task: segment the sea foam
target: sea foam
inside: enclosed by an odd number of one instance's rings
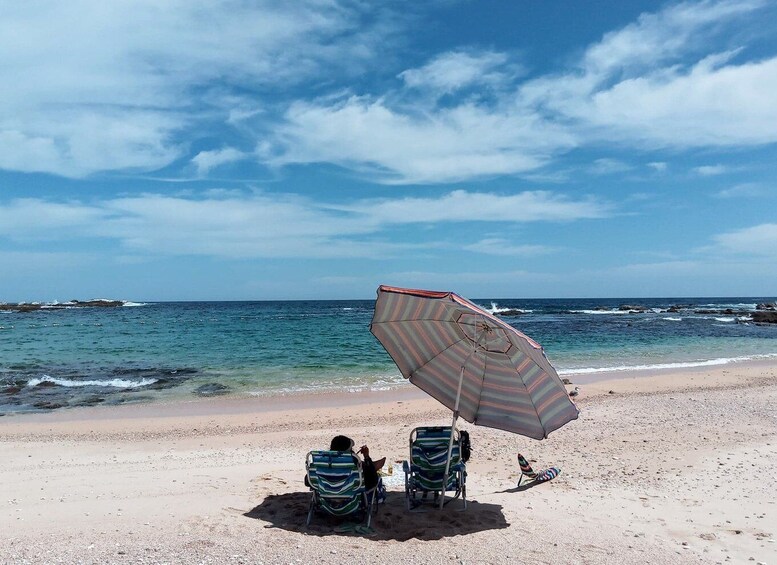
[[[591,374],[613,372],[621,372],[649,370],[676,369],[726,365],[726,364],[758,360],[773,359],[777,358],[777,354],[765,354],[763,355],[758,355],[724,358],[719,358],[707,360],[699,360],[683,362],[630,365],[624,365],[604,367],[596,367],[567,369],[557,370],[558,375]]]
[[[136,388],[150,385],[156,383],[157,379],[143,378],[139,380],[123,379],[95,380],[75,380],[64,378],[57,378],[46,375],[40,378],[33,378],[27,382],[27,387],[35,387],[45,382],[65,387],[78,387],[95,386],[119,388]]]

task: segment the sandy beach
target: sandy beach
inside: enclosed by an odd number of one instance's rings
[[[582,391],[576,399],[581,417],[540,442],[498,431],[461,423],[471,434],[474,454],[468,466],[468,509],[462,513],[457,500],[441,511],[406,512],[400,464],[388,479],[389,498],[376,515],[372,536],[336,532],[337,523],[319,516],[305,528],[309,495],[302,483],[306,452],[326,446],[334,433],[343,433],[369,445],[373,454],[397,462],[407,457],[407,436],[416,425],[449,423],[449,412],[413,387],[376,393],[259,398],[227,398],[160,404],[86,408],[0,418],[0,531],[0,561],[7,563],[349,563],[371,561],[394,563],[777,563],[777,366],[756,363],[650,374],[613,374],[571,378]],[[519,451],[538,467],[560,465],[563,473],[552,482],[517,489]]]

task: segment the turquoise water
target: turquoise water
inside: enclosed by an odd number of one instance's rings
[[[155,401],[161,398],[203,396],[234,393],[259,395],[301,391],[382,389],[403,382],[396,367],[369,330],[374,301],[295,301],[285,302],[156,303],[114,308],[81,308],[0,313],[0,413],[57,409],[71,406]],[[774,298],[751,298],[702,299],[474,300],[544,345],[547,356],[562,375],[668,366],[700,365],[777,356],[777,327],[752,324],[749,315],[758,303],[773,302]],[[645,313],[628,313],[617,310],[622,303],[647,307]]]

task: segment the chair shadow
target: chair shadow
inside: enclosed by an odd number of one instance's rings
[[[311,496],[310,492],[294,492],[267,496],[260,504],[242,516],[267,522],[264,528],[277,528],[309,535],[325,536],[336,535],[366,536],[370,539],[404,541],[412,539],[435,540],[489,530],[503,529],[509,527],[500,505],[470,501],[466,510],[460,511],[463,506],[460,500],[452,501],[441,510],[431,504],[421,506],[419,510],[407,511],[403,493],[390,493],[386,502],[380,505],[372,520],[372,532],[368,534],[341,531],[343,525],[353,524],[354,520],[340,519],[316,513],[309,527],[305,525]]]
[[[497,493],[511,493],[522,492],[543,484],[544,483],[533,481],[533,480],[518,486],[500,491],[495,492]],[[548,480],[544,482],[549,482]]]

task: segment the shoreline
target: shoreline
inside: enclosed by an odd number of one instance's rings
[[[424,392],[406,381],[382,390],[335,391],[331,390],[263,394],[238,393],[209,397],[174,397],[148,402],[129,403],[121,405],[105,405],[83,406],[44,411],[9,413],[0,418],[0,428],[17,420],[26,424],[95,420],[162,418],[192,416],[266,414],[275,412],[308,410],[334,407],[343,408],[375,404],[425,400],[429,398]],[[676,368],[646,369],[562,375],[572,383],[566,386],[567,390],[580,386],[579,395],[576,400],[594,395],[608,394],[611,389],[617,392],[657,391],[670,390],[675,386],[673,381],[684,380],[684,388],[713,388],[742,384],[741,371],[747,372],[746,380],[753,380],[752,371],[767,371],[777,368],[777,360],[763,359],[716,365]],[[697,378],[706,374],[716,376],[712,381]]]
[[[308,396],[302,399],[219,398],[175,403],[83,408],[0,419],[0,485],[4,485],[0,526],[8,535],[0,539],[0,561],[15,563],[235,563],[356,562],[369,553],[389,562],[413,560],[426,563],[584,563],[597,564],[773,562],[777,559],[777,502],[773,495],[777,466],[777,364],[758,363],[638,376],[578,385],[581,415],[542,442],[461,422],[473,440],[473,457],[467,465],[468,509],[459,513],[457,503],[421,514],[405,511],[400,460],[407,458],[409,433],[417,425],[448,425],[451,412],[411,385],[399,391]],[[334,433],[342,433],[369,444],[371,452],[394,462],[395,475],[385,478],[390,496],[373,520],[374,532],[366,535],[337,531],[337,522],[318,516],[308,528],[304,524],[310,496],[302,484],[306,452],[327,444]],[[524,453],[536,468],[559,465],[563,472],[551,482],[517,489],[516,452]]]

